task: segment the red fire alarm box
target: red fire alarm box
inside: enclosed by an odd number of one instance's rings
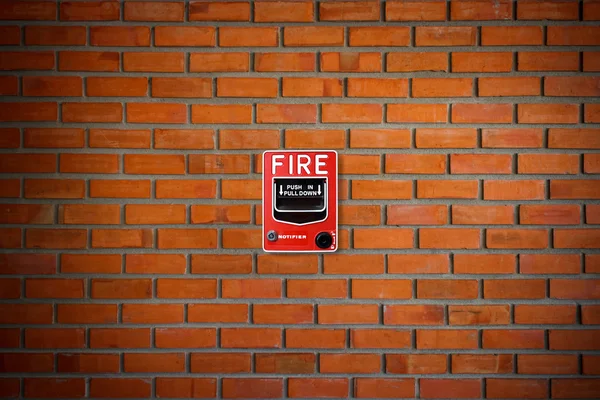
[[[338,163],[336,151],[327,150],[325,151],[267,151],[263,153],[263,200],[262,204],[263,222],[263,250],[267,252],[332,252],[337,250],[338,244]]]

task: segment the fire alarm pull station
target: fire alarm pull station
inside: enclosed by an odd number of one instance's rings
[[[268,151],[263,153],[263,200],[262,204],[263,222],[263,250],[267,252],[332,252],[338,249],[338,212],[337,208],[338,198],[338,171],[337,152],[328,150],[326,151]]]

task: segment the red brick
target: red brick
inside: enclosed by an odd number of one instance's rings
[[[255,304],[253,307],[253,320],[254,324],[309,324],[314,322],[313,319],[314,310],[312,305],[306,304]]]
[[[292,298],[347,298],[347,281],[339,279],[330,280],[298,279],[289,279],[287,282],[287,297]]]
[[[62,324],[115,324],[118,320],[118,310],[116,304],[59,304],[57,308],[57,321]]]
[[[545,298],[546,294],[545,280],[539,279],[521,279],[517,280],[503,279],[490,280],[484,280],[484,290],[483,294],[485,299],[541,299]]]
[[[417,280],[417,298],[422,299],[473,299],[478,297],[478,282],[475,280],[466,280],[463,279],[459,280]]]
[[[460,306],[450,305],[448,310],[449,318],[449,323],[452,325],[506,325],[510,323],[510,309],[508,305],[472,306]]]
[[[196,373],[251,373],[251,353],[197,353],[191,355],[191,372]]]
[[[432,305],[384,305],[384,325],[442,325],[444,322],[444,309],[442,306]],[[412,292],[409,298],[412,297]]]
[[[477,229],[459,229],[437,228],[421,228],[419,231],[419,248],[426,248],[449,249],[475,249],[480,247],[480,231]]]
[[[313,397],[322,398],[347,398],[349,393],[348,384],[348,378],[289,378],[288,383],[288,396],[294,398],[309,398]]]
[[[372,53],[345,52],[341,53],[335,52],[322,52],[320,55],[320,64],[322,72],[381,72],[382,64],[381,53]]]
[[[142,26],[92,26],[90,29],[90,44],[93,46],[129,46],[133,47],[142,46],[150,46],[150,28]]]
[[[258,104],[256,121],[259,123],[316,123],[317,113],[317,107],[313,104]]]
[[[549,350],[598,350],[598,338],[600,331],[598,330],[555,330],[553,329],[549,331]]]
[[[250,17],[250,4],[247,2],[213,2],[193,1],[189,7],[189,17],[190,21],[249,21]]]
[[[19,103],[4,103],[0,111],[0,122],[17,122],[21,121],[34,122],[41,122],[45,121],[52,122],[57,122],[58,111],[57,104],[49,102],[31,102],[26,103],[23,102]]]
[[[277,27],[252,27],[248,28],[242,27],[219,27],[219,45],[222,47],[277,47],[279,35]]]
[[[482,147],[491,148],[533,148],[542,147],[543,133],[541,129],[508,128],[500,129],[493,128],[491,129],[482,129]]]
[[[579,255],[565,255],[567,254],[560,255],[556,254],[552,255],[534,254],[521,254],[519,257],[519,272],[522,274],[573,274],[579,273],[581,268],[581,261]]]
[[[483,185],[484,197],[485,200],[540,200],[545,198],[545,181],[535,180],[526,180],[490,181],[486,180]]]
[[[385,4],[386,8],[385,11],[386,21],[446,21],[446,3],[443,1],[436,0],[425,2],[418,0],[403,0],[401,1],[387,1]]]
[[[385,160],[385,172],[388,173],[413,174],[443,174],[446,170],[446,156],[439,154],[387,154]]]
[[[59,180],[45,178],[47,179],[26,179],[25,181],[24,188],[25,198],[39,198],[72,199],[79,199],[84,198],[85,190],[85,184],[83,180],[73,180],[63,179]]]
[[[312,22],[314,18],[314,7],[312,2],[308,1],[287,2],[283,1],[266,1],[262,2],[258,2],[254,4],[254,22]]]
[[[430,98],[435,97],[470,97],[472,94],[473,80],[469,78],[413,78],[412,83],[412,97],[419,97]]]
[[[520,224],[526,224],[543,225],[550,224],[563,225],[580,224],[580,207],[577,205],[521,205],[520,210]]]
[[[386,72],[407,72],[430,71],[448,71],[448,57],[446,53],[436,52],[405,52],[401,53],[387,53],[386,60]]]
[[[452,368],[453,373],[479,374],[481,373],[492,374],[502,374],[511,373],[513,370],[513,366],[512,355],[508,354],[476,354],[454,354],[451,356]]]
[[[25,378],[23,383],[24,385],[24,396],[28,398],[40,398],[44,397],[57,398],[81,398],[85,397],[86,389],[85,379],[81,378]]]
[[[170,373],[185,372],[185,353],[162,353],[156,354],[146,353],[127,353],[123,355],[124,365],[124,372],[153,373]]]
[[[407,79],[386,79],[364,78],[348,78],[347,85],[348,97],[406,97],[408,94],[408,83]]]
[[[444,123],[448,122],[448,105],[444,104],[387,104],[387,117],[386,122],[407,123]]]
[[[185,160],[183,155],[171,154],[126,154],[124,160],[124,170],[126,174],[185,174]]]
[[[112,398],[145,398],[151,396],[151,383],[148,379],[126,378],[105,378],[93,377],[90,381],[89,395],[93,397]]]
[[[158,279],[156,289],[156,296],[160,298],[169,299],[211,299],[217,297],[217,283],[215,279]]]
[[[591,180],[550,180],[550,199],[595,199],[600,197],[600,188],[595,181]]]
[[[512,70],[513,58],[513,54],[508,52],[478,52],[474,53],[462,52],[454,52],[452,55],[452,72],[509,72]]]
[[[128,329],[124,328],[91,328],[89,334],[90,348],[150,348],[150,328],[144,328]]]
[[[221,348],[281,348],[281,330],[274,328],[221,328]]]
[[[274,255],[259,255],[258,258],[257,272],[260,274],[310,274],[318,272],[318,261],[317,257],[310,255]]]
[[[417,198],[462,198],[473,199],[477,197],[478,191],[478,182],[474,180],[449,180],[445,181],[437,180],[419,180],[417,183]]]
[[[406,27],[349,27],[349,45],[352,46],[364,47],[385,46],[410,46],[410,28]]]
[[[311,46],[343,46],[344,42],[344,28],[330,26],[326,27],[318,26],[293,26],[293,27],[284,27],[284,45],[292,47]]]
[[[447,207],[442,205],[421,205],[417,206],[407,205],[388,205],[387,210],[387,225],[442,225],[447,223]]]
[[[393,374],[426,374],[447,373],[447,356],[442,354],[386,354],[386,372]]]
[[[51,324],[53,320],[53,309],[52,304],[2,304],[0,307],[0,322],[3,324]]]
[[[255,369],[257,373],[288,374],[311,374],[315,372],[316,357],[314,354],[308,353],[264,353],[255,355]]]
[[[36,298],[40,299],[47,298],[82,298],[84,295],[84,281],[77,279],[32,279],[25,279],[25,296],[28,298]]]
[[[511,20],[513,3],[511,0],[488,1],[474,0],[456,0],[451,3],[450,16],[453,21],[470,21],[493,20]]]
[[[55,56],[53,52],[44,51],[46,52],[4,52],[0,53],[0,71],[23,70],[50,70],[54,68],[55,62]]]
[[[300,149],[306,148],[335,149],[344,148],[345,144],[345,130],[327,130],[287,129],[285,132],[285,147]]]
[[[183,104],[153,103],[129,103],[127,106],[127,110],[126,114],[127,122],[136,123],[185,123],[187,120],[187,105]]]
[[[576,355],[535,354],[521,354],[517,356],[518,372],[522,374],[545,374],[577,374],[578,370],[578,363]]]
[[[502,254],[503,255],[493,254],[456,254],[454,257],[454,273],[457,274],[497,274],[495,273],[507,274],[515,273],[516,267],[516,259],[514,255]]]
[[[88,96],[109,97],[144,97],[147,95],[148,81],[145,77],[136,78],[124,77],[88,77],[86,81],[86,93]]]
[[[312,349],[317,348],[345,348],[345,329],[302,329],[292,328],[285,331],[286,339],[286,347],[291,348],[308,348]]]
[[[62,348],[66,349],[77,348],[85,348],[85,329],[81,328],[27,328],[25,331],[25,347],[29,349],[43,349]]]
[[[54,46],[59,45],[86,45],[86,28],[82,26],[27,26],[25,29],[25,45],[50,45]],[[14,44],[19,44],[19,37]],[[5,33],[9,36],[9,31]],[[6,40],[8,38],[2,38]]]
[[[596,299],[600,298],[600,290],[598,287],[598,280],[582,280],[558,279],[552,279],[550,282],[550,298],[567,299]]]
[[[120,64],[120,56],[118,52],[101,52],[83,51],[79,52],[73,51],[62,51],[58,53],[59,58],[58,65],[59,71],[89,71],[112,72],[118,72]]]
[[[513,118],[513,104],[452,104],[452,123],[511,123]]]
[[[119,19],[120,13],[120,4],[116,1],[71,1],[67,2],[61,2],[60,7],[60,20],[65,21],[115,21]]]
[[[0,298],[5,299],[19,299],[21,296],[21,279],[0,279]],[[4,344],[0,347],[6,347]],[[18,342],[16,346],[18,348]]]
[[[242,72],[249,71],[249,53],[231,52],[227,53],[194,53],[190,54],[190,72]]]
[[[87,230],[83,229],[27,229],[25,235],[26,247],[29,248],[54,249],[85,249],[87,246]]]
[[[282,294],[281,283],[281,279],[223,279],[221,283],[222,287],[222,298],[280,298]]]
[[[13,96],[18,95],[18,90],[19,78],[16,76],[0,76],[0,95]]]
[[[450,157],[450,172],[453,174],[510,174],[512,169],[512,155],[508,154],[452,154]]]
[[[380,4],[375,1],[347,1],[335,2],[320,2],[319,19],[322,21],[378,21],[380,17]]]
[[[551,1],[529,0],[519,2],[517,9],[517,20],[579,20],[579,7],[576,2],[568,1]]]
[[[316,55],[312,53],[255,53],[255,71],[260,72],[310,72],[315,71],[315,65]],[[256,5],[266,3],[257,3]],[[287,78],[284,78],[284,83]],[[290,80],[294,78],[289,78]]]
[[[222,182],[222,191],[221,195],[223,199],[256,199],[260,200],[262,197],[262,189],[260,180],[226,180]]]
[[[478,79],[478,95],[482,97],[511,96],[539,96],[541,92],[540,78],[536,77],[517,77],[487,78],[483,77]]]
[[[126,273],[158,273],[173,274],[184,273],[186,268],[186,259],[184,255],[180,254],[126,254]]]
[[[190,26],[157,26],[154,31],[155,39],[155,45],[163,47],[214,47],[216,42],[215,35],[216,30],[214,27]]]
[[[157,396],[174,398],[178,397],[185,398],[212,398],[216,397],[216,378],[156,378],[156,392]]]
[[[513,330],[505,329],[503,330],[487,330],[483,331],[482,339],[483,343],[483,348],[488,349],[544,349],[544,330]]]
[[[150,148],[150,130],[148,129],[133,130],[111,129],[89,129],[89,147],[94,148]]]
[[[322,354],[320,357],[320,373],[375,373],[380,372],[381,366],[381,356],[377,354]]]
[[[394,348],[409,348],[411,344],[411,334],[409,330],[389,329],[351,329],[350,335],[351,347],[354,348],[368,348],[372,349],[377,348],[385,349]]]
[[[184,14],[185,4],[181,2],[163,2],[140,1],[136,2],[125,2],[124,7],[124,21],[163,21],[182,22],[184,19]]]
[[[93,279],[91,282],[91,298],[110,299],[135,299],[152,298],[152,283],[150,279]]]
[[[20,179],[0,179],[0,198],[16,198],[20,196],[21,184]]]
[[[350,129],[350,148],[408,148],[410,145],[410,131],[406,129]]]
[[[188,307],[188,322],[205,322],[240,323],[244,323],[248,322],[248,306],[245,304],[232,304],[190,304]]]
[[[61,271],[64,273],[94,273],[113,274],[121,272],[121,258],[119,255],[111,254],[100,255],[72,254],[61,254]]]
[[[392,180],[352,180],[352,199],[410,199],[412,196],[412,181]]]
[[[428,330],[418,329],[416,332],[416,347],[419,349],[476,349],[478,346],[478,330]]]
[[[119,172],[119,160],[117,155],[109,154],[66,154],[62,153],[60,158],[59,171],[62,173],[103,173],[107,174]]]
[[[176,52],[163,53],[157,52],[123,52],[123,69],[127,72],[184,72],[184,54]]]
[[[120,123],[123,119],[123,107],[121,103],[93,103],[88,102],[84,103],[62,103],[62,122],[78,122],[87,123],[94,122],[103,123],[115,122]]]
[[[377,104],[322,104],[322,121],[325,123],[380,123],[382,120],[382,106]]]
[[[534,26],[483,26],[481,29],[481,44],[484,46],[502,46],[511,45],[515,46],[528,45],[542,45],[543,43],[542,27]]]
[[[193,249],[216,248],[217,242],[217,233],[216,229],[200,229],[190,228],[188,229],[162,228],[158,230],[158,249]]]
[[[5,173],[51,173],[56,172],[56,156],[53,154],[27,154],[22,153],[18,154],[5,154],[0,160],[0,172]]]
[[[272,98],[277,97],[278,89],[278,80],[274,78],[223,78],[219,77],[217,80],[217,97],[253,97]]]
[[[486,229],[486,244],[487,248],[501,248],[520,249],[524,248],[535,249],[542,249],[548,247],[548,232],[544,229]]]
[[[0,128],[0,148],[10,148],[15,149],[19,147],[21,140],[20,136],[21,136],[19,128]],[[27,134],[28,130],[25,130],[25,142],[24,147],[35,147],[28,145],[27,140]]]
[[[519,52],[517,59],[518,60],[517,67],[517,71],[577,71],[579,67],[579,53],[575,52]]]
[[[250,207],[245,205],[226,205],[222,206],[202,205],[193,205],[191,209],[191,223],[250,223]]]
[[[584,154],[584,162],[583,169],[585,173],[599,173],[600,169],[600,158],[598,154]]]
[[[600,71],[600,52],[583,52],[583,71],[596,71],[594,72]]]
[[[416,46],[472,46],[476,44],[476,27],[453,27],[418,26],[415,30],[415,42]]]
[[[250,172],[250,158],[245,154],[217,155],[191,154],[188,159],[189,163],[189,172],[193,174],[235,174],[237,173],[246,174]]]
[[[494,206],[479,206],[457,205],[452,205],[452,224],[465,225],[495,225],[514,224],[514,207],[506,205]]]
[[[0,45],[19,45],[21,38],[21,32],[20,27],[16,26],[0,26]]]
[[[352,279],[352,298],[369,299],[379,298],[384,299],[408,299],[412,297],[412,283],[408,280],[386,280],[358,279]]]
[[[591,96],[596,97],[600,96],[600,77],[546,77],[544,80],[544,92],[545,96],[569,96],[574,97]]]
[[[390,254],[388,257],[388,273],[393,274],[413,273],[426,274],[430,274],[443,273],[449,271],[449,260],[448,255],[442,254],[435,254],[431,255],[421,254],[406,255],[402,254]]]
[[[193,104],[191,110],[191,115],[192,123],[199,124],[214,124],[216,123],[243,124],[251,123],[252,115],[252,106],[250,105],[221,104],[215,105]]]
[[[115,354],[76,354],[71,353],[67,354],[58,354],[58,372],[65,373],[119,373],[119,355]]]
[[[324,304],[320,304],[318,307],[318,324],[377,324],[379,317],[379,306],[376,304],[348,304],[344,305]]]
[[[119,198],[150,198],[151,184],[149,180],[90,180],[90,197]],[[83,187],[82,189],[82,198],[83,196]]]
[[[546,379],[506,379],[486,378],[486,397],[489,398],[536,398],[543,399],[548,397],[548,383]]]
[[[154,144],[155,148],[164,149],[210,149],[214,148],[214,131],[210,129],[155,129],[154,136]]]
[[[2,14],[2,19],[7,20],[34,20],[38,21],[45,20],[56,20],[56,5],[45,1],[30,1],[26,2],[16,1],[5,1],[0,7],[0,14]]]
[[[557,305],[553,306],[537,305],[516,305],[514,311],[515,324],[576,324],[576,307],[567,305]]]

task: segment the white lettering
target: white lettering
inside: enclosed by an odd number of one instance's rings
[[[315,171],[317,175],[326,175],[327,173],[327,171],[321,170],[321,166],[325,167],[324,166],[326,165],[324,161],[321,161],[322,158],[324,160],[328,158],[328,156],[326,155],[316,155],[316,171]]]
[[[302,174],[301,170],[304,169],[305,172],[308,176],[310,173],[308,167],[311,163],[311,158],[307,155],[299,155],[297,160],[298,164],[298,174],[300,175]],[[304,163],[300,160],[303,159],[307,161]]]
[[[283,162],[279,162],[276,160],[280,159],[284,159],[284,155],[273,155],[272,158],[272,174],[274,175],[276,174],[276,170],[278,166],[282,166],[284,165]]]

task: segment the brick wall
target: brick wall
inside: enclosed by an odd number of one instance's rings
[[[466,1],[256,1],[250,2],[180,1],[0,1],[0,248],[0,397],[323,398],[600,398],[600,288],[600,152],[600,1]],[[261,249],[261,152],[278,148],[339,150],[340,156],[340,251],[329,255],[265,255]]]

